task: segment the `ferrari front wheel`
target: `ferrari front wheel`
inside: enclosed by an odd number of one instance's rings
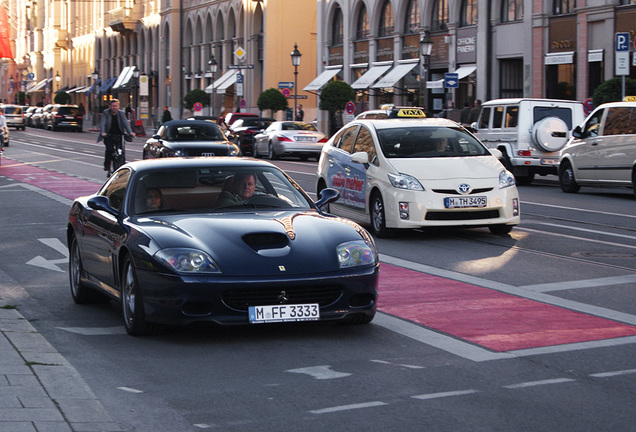
[[[124,262],[121,284],[121,302],[125,328],[128,334],[134,336],[141,336],[150,333],[152,326],[146,321],[142,295],[142,291],[139,285],[134,264],[130,256],[127,256]]]

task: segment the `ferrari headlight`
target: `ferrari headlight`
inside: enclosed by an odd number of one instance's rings
[[[221,273],[220,269],[211,257],[204,252],[195,249],[183,248],[174,248],[170,249],[164,249],[159,251],[154,255],[157,260],[178,273],[185,274],[216,274]]]
[[[500,172],[499,177],[499,189],[501,189],[513,186],[516,184],[515,178],[514,178],[513,174],[506,170],[504,170]]]
[[[353,241],[342,243],[337,247],[337,252],[340,268],[346,268],[360,266],[375,265],[378,259],[376,249],[362,240],[357,241]]]
[[[389,173],[388,177],[393,187],[402,189],[422,191],[424,190],[423,186],[420,183],[415,177],[405,174],[395,174]]]
[[[186,156],[186,152],[182,150],[176,150],[174,153],[174,157],[181,157]]]

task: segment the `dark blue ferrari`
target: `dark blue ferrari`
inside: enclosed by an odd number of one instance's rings
[[[214,158],[173,158],[132,162],[117,170],[94,196],[79,197],[72,205],[67,230],[71,297],[80,305],[110,297],[121,304],[125,328],[130,335],[144,335],[164,324],[185,324],[203,321],[226,325],[332,320],[354,323],[370,323],[376,312],[379,261],[376,246],[368,232],[355,223],[323,212],[319,207],[338,199],[338,191],[325,189],[316,203],[285,173],[268,162],[227,157]]]

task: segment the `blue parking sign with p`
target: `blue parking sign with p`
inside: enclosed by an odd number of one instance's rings
[[[625,32],[619,32],[621,33],[616,33],[615,38],[615,51],[620,52],[625,51],[629,52],[629,44],[630,38],[629,33]]]

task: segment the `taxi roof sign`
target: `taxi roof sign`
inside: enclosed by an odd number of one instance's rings
[[[426,114],[422,109],[418,108],[402,108],[394,107],[389,114],[389,118],[426,118]]]
[[[636,102],[636,96],[624,96],[626,97],[622,100],[625,102]]]

